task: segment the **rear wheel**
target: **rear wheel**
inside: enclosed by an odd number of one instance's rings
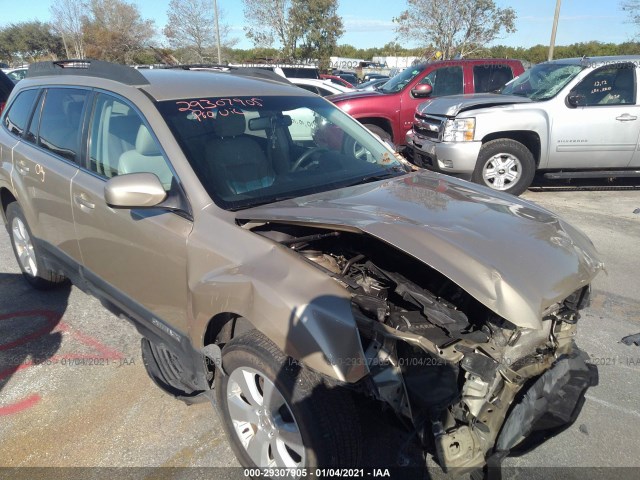
[[[43,262],[38,248],[33,239],[33,236],[25,218],[21,208],[17,202],[13,202],[8,205],[6,212],[8,223],[8,228],[13,249],[19,266],[26,281],[32,286],[37,289],[49,289],[56,286],[65,281],[65,277],[54,272],[46,268]]]
[[[481,148],[476,166],[472,176],[472,181],[499,191],[519,195],[529,187],[535,175],[535,160],[530,150],[523,144],[511,139],[497,139],[485,143]]]
[[[235,454],[242,465],[246,467],[311,468],[319,466],[328,467],[354,467],[358,465],[360,450],[360,429],[357,420],[358,416],[350,392],[338,387],[332,388],[325,384],[322,377],[286,356],[268,339],[255,329],[230,341],[223,349],[222,364],[228,376],[217,374],[215,390],[218,408]]]

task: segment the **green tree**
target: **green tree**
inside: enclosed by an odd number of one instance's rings
[[[344,32],[342,19],[337,13],[337,0],[293,0],[290,12],[290,21],[293,25],[295,37],[300,40],[300,46],[297,52],[302,59],[320,59],[320,68],[327,68],[329,64],[329,58],[337,46],[337,40]]]
[[[132,63],[134,58],[151,40],[155,33],[154,22],[150,20],[143,20],[137,6],[122,0],[91,0],[89,4],[89,14],[85,21],[83,28],[87,57],[122,63]]]
[[[483,48],[497,38],[503,30],[509,33],[515,32],[516,12],[511,8],[498,8],[493,0],[407,0],[408,8],[398,17],[393,19],[397,24],[396,31],[400,36],[419,39],[423,46],[432,45],[441,52],[443,59],[450,59],[458,55],[466,57]]]
[[[53,32],[50,24],[37,21],[29,21],[10,25],[0,31],[0,55],[12,62],[33,62],[39,59],[50,57],[51,58],[57,58],[65,54],[61,37]]]

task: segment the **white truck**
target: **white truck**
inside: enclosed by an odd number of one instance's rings
[[[460,95],[430,99],[417,107],[413,129],[407,133],[407,145],[413,149],[413,162],[417,165],[444,173],[461,176],[494,189],[518,195],[529,187],[537,171],[543,172],[545,177],[554,179],[567,178],[640,176],[640,108],[638,104],[638,74],[640,55],[565,59],[538,64],[511,81],[496,94]]]

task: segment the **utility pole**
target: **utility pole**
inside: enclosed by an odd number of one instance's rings
[[[556,36],[557,28],[559,17],[561,5],[561,0],[557,0],[553,24],[549,50],[548,59],[550,62],[553,58]]]
[[[219,13],[217,4],[217,0],[213,0],[214,7],[215,21],[216,38],[217,44],[217,50],[218,64],[222,64],[221,55],[221,44],[220,40],[219,19]]]

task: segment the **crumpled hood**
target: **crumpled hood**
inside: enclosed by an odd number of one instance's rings
[[[471,94],[469,95],[455,95],[430,99],[420,104],[417,108],[417,113],[423,114],[440,115],[452,117],[463,111],[500,105],[506,105],[520,103],[530,103],[531,99],[521,96],[494,94]]]
[[[602,267],[592,243],[585,235],[550,212],[518,198],[448,176],[432,173],[418,172],[389,180],[336,190],[244,210],[237,213],[237,219],[318,225],[361,231],[392,245],[442,273],[487,307],[516,325],[536,329],[542,328],[541,318],[547,308],[590,282]]]

